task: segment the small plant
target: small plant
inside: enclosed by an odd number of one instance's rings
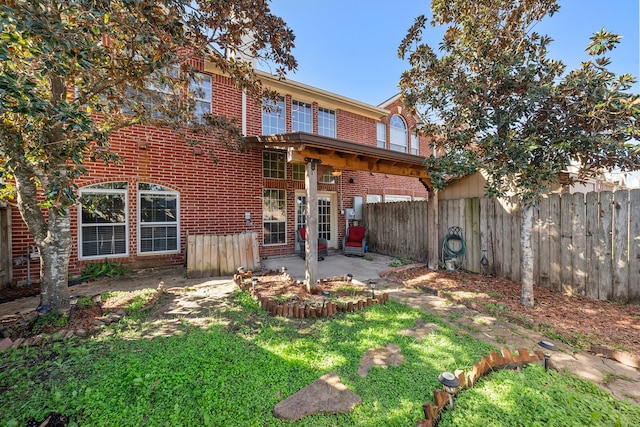
[[[374,257],[368,254],[364,256],[363,259],[367,261],[373,261]]]
[[[57,312],[52,311],[48,313],[41,316],[36,317],[30,327],[32,333],[38,334],[49,326],[54,325],[59,327],[59,323],[62,323],[61,327],[65,325],[67,321],[67,317],[61,315]]]
[[[81,272],[80,279],[96,279],[103,276],[112,277],[119,277],[132,270],[129,267],[121,263],[117,263],[106,260],[102,263],[88,263]]]
[[[502,297],[502,293],[500,292],[492,292],[488,293],[488,296],[492,298],[500,298]]]
[[[406,260],[402,258],[394,258],[389,262],[388,266],[391,267],[399,267],[401,266],[414,264],[414,261],[410,260]]]

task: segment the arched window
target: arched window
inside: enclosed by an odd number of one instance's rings
[[[403,152],[407,153],[408,143],[408,137],[407,126],[405,122],[402,117],[398,115],[393,115],[390,121],[390,149],[396,151]]]
[[[79,193],[80,198],[79,215],[79,255],[80,259],[95,258],[104,258],[128,255],[127,182],[107,182],[80,188]]]

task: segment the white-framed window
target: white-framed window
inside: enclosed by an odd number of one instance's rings
[[[126,182],[107,182],[84,187],[78,190],[80,203],[78,212],[79,238],[78,250],[80,259],[90,259],[128,256],[129,252],[128,243],[128,186]]]
[[[299,101],[293,100],[291,110],[292,118],[292,132],[303,132],[312,133],[313,129],[312,122],[312,108],[311,104]]]
[[[381,203],[382,201],[382,195],[381,195],[370,194],[366,195],[366,202],[367,204],[374,203]]]
[[[384,197],[384,201],[387,202],[396,202],[407,201],[411,201],[411,196],[403,195],[385,195]]]
[[[286,132],[285,120],[286,116],[286,111],[284,99],[282,97],[276,102],[268,98],[263,98],[262,119],[262,134],[267,135],[282,134]]]
[[[271,245],[286,244],[286,189],[269,189],[265,188],[263,191],[263,241],[264,245]]]
[[[411,136],[411,142],[410,153],[414,155],[419,155],[419,138],[417,135],[413,134]]]
[[[201,120],[204,115],[211,113],[212,99],[212,81],[210,75],[201,73],[195,73],[194,77],[191,80],[189,89],[195,99],[195,105],[194,116],[197,120]]]
[[[303,164],[293,164],[292,167],[292,179],[296,181],[304,181],[305,179],[305,165]]]
[[[326,108],[318,107],[318,134],[324,136],[335,138],[336,136],[336,118],[335,111]]]
[[[337,181],[337,177],[333,175],[331,170],[330,170],[323,173],[318,177],[318,181],[319,183],[328,184],[335,184]]]
[[[383,122],[378,122],[377,125],[377,147],[382,148],[386,148],[386,126]]]
[[[286,179],[286,168],[285,153],[278,151],[269,151],[265,150],[263,153],[263,177],[267,178]]]
[[[390,149],[394,151],[407,152],[408,141],[407,126],[404,120],[401,116],[397,115],[393,115],[390,121]]]
[[[138,207],[138,253],[143,254],[174,253],[179,251],[179,193],[169,188],[160,185],[148,183],[138,183],[137,203]]]

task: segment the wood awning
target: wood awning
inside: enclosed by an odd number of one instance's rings
[[[249,145],[258,146],[268,149],[277,149],[287,151],[289,162],[302,164],[306,163],[306,159],[317,159],[324,165],[339,169],[347,170],[364,171],[416,178],[420,180],[427,190],[431,190],[431,183],[426,169],[424,157],[380,148],[353,142],[301,132],[251,137],[244,138]]]

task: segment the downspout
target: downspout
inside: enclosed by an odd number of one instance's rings
[[[241,120],[242,134],[243,136],[247,136],[247,96],[246,91],[244,88],[242,91],[241,113]]]

